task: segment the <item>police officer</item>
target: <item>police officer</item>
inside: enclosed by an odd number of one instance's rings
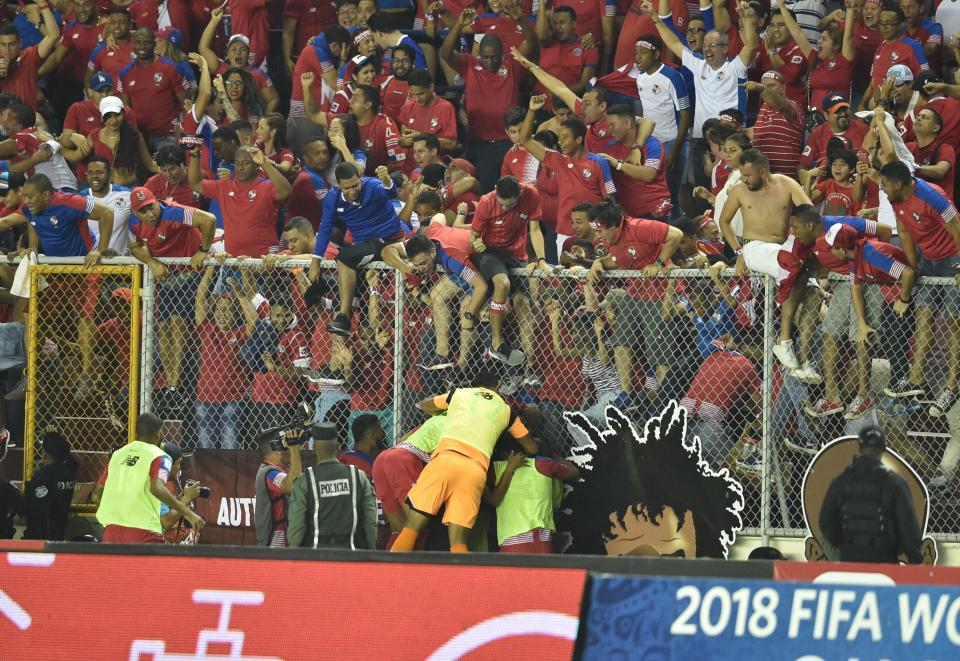
[[[41,466],[26,485],[23,512],[26,523],[23,539],[64,540],[73,497],[78,464],[71,452],[69,444],[61,434],[54,432],[47,432],[42,439],[42,455]]]
[[[922,564],[920,527],[915,515],[911,494],[905,479],[884,466],[881,461],[886,445],[884,433],[878,426],[868,426],[860,431],[860,453],[848,468],[833,481],[828,489],[820,516],[820,525],[827,542],[839,550],[840,561],[888,563],[897,563],[902,554],[910,564]]]
[[[369,549],[375,548],[377,519],[376,500],[371,482],[364,472],[351,465],[344,465],[338,461],[337,427],[331,423],[316,423],[311,428],[318,464],[306,470],[305,478],[296,482],[290,501],[288,524],[288,539],[290,547]]]

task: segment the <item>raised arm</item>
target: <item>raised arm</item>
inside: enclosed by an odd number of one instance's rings
[[[212,10],[209,21],[202,33],[199,41],[198,48],[199,54],[206,60],[211,71],[219,70],[220,60],[216,53],[212,50],[211,45],[223,16],[223,8],[217,8]]]
[[[461,64],[462,60],[462,56],[453,49],[459,42],[461,32],[468,26],[472,24],[476,17],[476,10],[472,8],[466,8],[458,19],[450,29],[440,48],[439,55],[451,68],[457,70]]]
[[[666,24],[657,12],[650,5],[645,4],[643,8],[653,23],[663,43],[678,59],[682,59],[683,52],[686,46],[681,40]]]
[[[805,57],[815,50],[806,37],[796,20],[791,11],[781,11],[780,13],[784,21],[788,31],[795,41],[801,50]]]
[[[744,66],[749,68],[753,63],[754,56],[756,55],[759,45],[759,40],[755,25],[750,21],[745,20],[741,22],[741,33],[744,44],[738,56]],[[742,6],[746,11],[747,3],[741,1],[738,6]]]
[[[201,154],[201,150],[198,145],[190,149],[190,156],[187,171],[188,182],[192,191],[199,194],[203,195],[203,176],[200,165]]]
[[[579,98],[567,85],[547,72],[538,65],[530,60],[521,52],[517,48],[512,48],[511,53],[516,60],[526,69],[545,87],[548,92],[561,100],[569,109],[573,110]]]
[[[849,3],[846,9],[841,55],[849,61],[853,62],[856,55],[854,34],[856,9],[854,3]]]
[[[40,58],[45,59],[54,51],[58,44],[60,35],[60,30],[55,17],[49,5],[45,2],[39,3],[44,30],[43,29],[44,36],[37,46],[37,51]]]
[[[276,198],[281,203],[289,197],[292,187],[288,179],[270,160],[266,158],[261,150],[255,149],[253,156],[253,161],[264,170],[276,190]]]
[[[534,116],[538,110],[544,106],[546,99],[546,95],[537,95],[530,98],[528,106],[528,111],[521,126],[520,145],[534,156],[538,160],[542,162],[546,155],[547,150],[544,146],[532,138],[533,130]]]

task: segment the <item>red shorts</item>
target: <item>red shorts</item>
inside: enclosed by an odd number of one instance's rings
[[[373,465],[373,479],[377,498],[382,502],[384,513],[395,513],[400,512],[410,490],[413,485],[426,465],[419,456],[403,448],[393,447],[383,451],[377,457]]]
[[[102,540],[103,543],[134,544],[163,544],[164,540],[162,534],[147,530],[117,525],[107,525],[104,529]]]
[[[531,540],[518,543],[502,545],[498,550],[502,553],[521,553],[544,554],[553,553],[552,541],[547,530],[541,529],[537,529],[523,535]]]

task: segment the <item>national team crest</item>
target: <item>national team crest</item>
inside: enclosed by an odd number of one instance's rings
[[[156,84],[160,84],[162,82],[163,78],[163,77],[162,73],[158,72],[154,74],[153,79]]]
[[[635,257],[637,253],[636,248],[633,246],[629,246],[627,249],[628,254],[632,257]]]
[[[717,79],[719,80],[723,80],[725,76],[725,72],[722,70],[720,70],[717,74]]]
[[[55,216],[50,216],[50,224],[56,227],[59,223],[59,219]]]
[[[365,142],[365,147],[368,149],[372,149],[374,145],[373,141],[371,139],[367,139]]]
[[[828,70],[833,70],[836,68],[837,64],[835,60],[830,60],[827,64],[826,66]]]
[[[437,128],[438,126],[438,119],[436,118],[431,118],[430,123],[430,128]]]
[[[506,76],[507,74],[507,69],[505,66],[501,66],[498,70],[497,74],[500,76]]]
[[[897,62],[899,59],[899,53],[898,53],[894,51],[890,54],[890,58],[892,62]]]
[[[585,168],[582,170],[582,174],[584,178],[590,178],[592,174],[592,173],[589,169]]]
[[[256,198],[257,194],[255,190],[249,190],[247,196],[248,196],[248,200],[252,201]]]
[[[573,50],[573,55],[577,57],[579,57],[582,55],[583,51],[582,49],[578,47]]]

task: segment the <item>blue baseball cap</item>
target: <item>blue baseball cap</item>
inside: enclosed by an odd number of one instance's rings
[[[159,30],[156,36],[162,40],[165,40],[177,48],[183,50],[184,39],[182,33],[179,29],[172,27],[167,27]]]
[[[90,88],[95,91],[100,92],[107,88],[114,89],[114,83],[110,75],[102,71],[99,71],[93,75],[90,81]]]

